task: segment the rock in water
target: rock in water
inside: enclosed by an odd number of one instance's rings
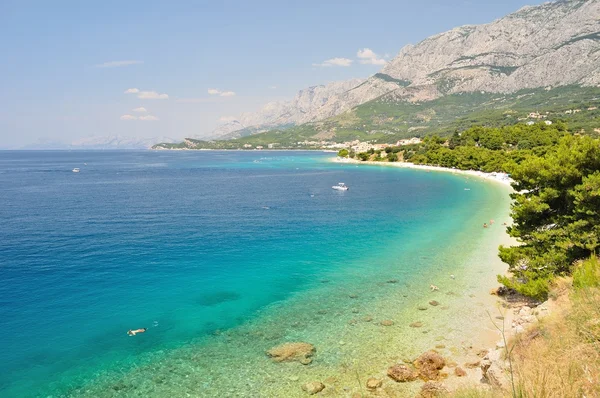
[[[310,395],[313,395],[318,393],[324,390],[326,386],[322,383],[317,381],[315,382],[311,382],[307,383],[302,386],[302,389]]]
[[[434,300],[430,301],[429,300],[429,304],[432,306],[437,306],[441,304],[438,301]]]
[[[274,362],[293,361],[297,361],[305,365],[312,362],[312,357],[316,350],[312,344],[301,342],[293,342],[291,343],[287,343],[274,347],[267,351],[267,355],[272,358]]]
[[[402,364],[398,364],[388,368],[387,375],[394,380],[398,382],[408,382],[416,380],[417,376],[416,372],[407,366]]]
[[[420,398],[433,398],[446,396],[448,393],[448,391],[441,383],[427,382],[421,387],[421,390],[418,396]]]
[[[374,390],[382,386],[382,380],[375,378],[372,377],[368,379],[366,383],[366,387],[370,390]]]
[[[384,320],[379,323],[383,326],[393,326],[394,324],[394,322],[390,320]]]
[[[446,364],[445,359],[441,355],[434,351],[428,351],[421,355],[414,363],[419,372],[419,376],[425,381],[436,380],[440,377],[440,370],[443,369]]]

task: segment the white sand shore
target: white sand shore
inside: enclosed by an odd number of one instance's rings
[[[416,169],[440,172],[449,172],[449,173],[466,175],[500,183],[510,187],[513,180],[505,173],[488,173],[480,171],[470,170],[464,170],[435,166],[425,165],[421,165],[405,162],[385,162],[363,161],[357,161],[359,160],[336,157],[330,161],[340,163],[363,164],[372,165],[405,168]]]

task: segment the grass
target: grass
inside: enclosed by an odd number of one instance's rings
[[[551,315],[543,319],[534,326],[517,337],[509,344],[514,347],[512,354],[516,391],[492,392],[476,388],[459,391],[452,394],[453,398],[515,397],[522,398],[551,398],[600,397],[600,262],[597,257],[578,263],[572,279],[560,279],[554,285],[551,293],[553,310]]]

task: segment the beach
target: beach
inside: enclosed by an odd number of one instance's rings
[[[361,161],[353,159],[336,157],[331,159],[332,162],[341,163],[358,164],[373,165],[379,166],[403,168],[439,172],[448,172],[454,174],[480,178],[485,180],[497,182],[509,186],[511,185],[512,181],[506,173],[490,173],[473,170],[463,170],[438,166],[424,165],[420,165],[408,162],[385,162],[365,161]]]

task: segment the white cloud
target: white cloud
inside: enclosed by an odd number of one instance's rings
[[[167,99],[169,98],[168,94],[159,94],[158,92],[154,91],[140,91],[139,89],[135,88],[130,88],[124,91],[125,94],[137,94],[137,98],[142,99]]]
[[[127,114],[120,116],[120,120],[137,120],[138,118],[136,116],[128,114]]]
[[[159,119],[159,118],[152,115],[144,115],[139,117],[139,120],[146,121],[158,121]]]
[[[147,109],[143,107],[139,107],[132,110],[134,112],[142,113],[146,113],[147,111]]]
[[[158,92],[154,91],[140,91],[137,97],[137,98],[142,99],[167,99],[169,98],[168,94],[159,94]]]
[[[210,88],[207,91],[209,95],[218,95],[224,97],[236,96],[236,93],[232,91],[222,91],[218,89]]]
[[[105,63],[95,65],[95,67],[100,68],[110,68],[128,66],[138,64],[143,64],[143,61],[137,60],[124,60],[122,61],[117,61],[103,62]]]
[[[270,89],[274,89],[272,90],[279,88],[277,86],[274,85],[272,86],[267,87]]]
[[[332,58],[324,61],[323,63],[319,64],[313,64],[313,66],[328,67],[337,66],[346,67],[350,66],[353,62],[353,60],[346,58],[342,58],[336,57],[338,58]]]
[[[357,56],[360,60],[358,61],[362,64],[383,65],[387,63],[383,58],[379,58],[377,54],[367,47],[363,49],[358,49]]]

